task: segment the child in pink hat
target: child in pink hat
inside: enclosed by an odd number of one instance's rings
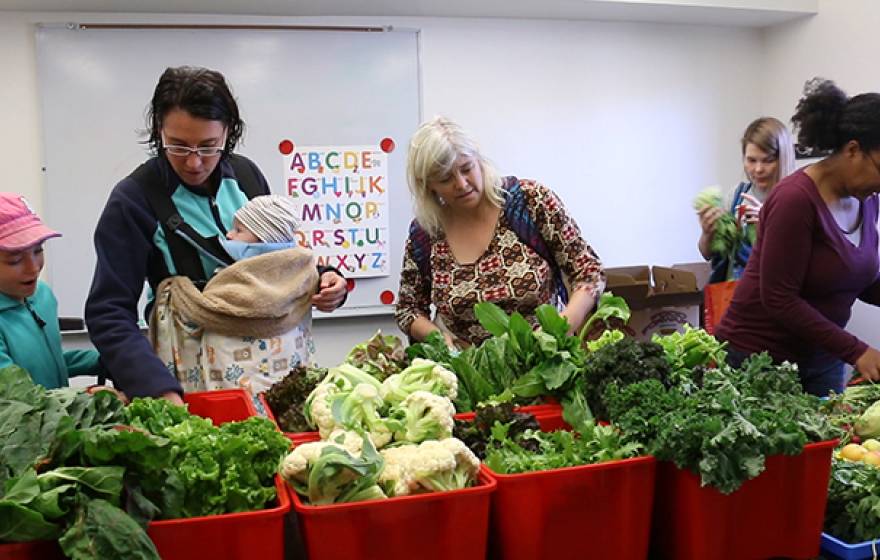
[[[98,353],[93,350],[62,350],[57,311],[57,300],[49,287],[38,278],[45,263],[43,244],[47,239],[62,236],[44,224],[22,196],[12,193],[0,193],[0,367],[19,366],[28,371],[35,382],[48,388],[68,387],[68,377],[79,375],[99,375],[102,371]]]

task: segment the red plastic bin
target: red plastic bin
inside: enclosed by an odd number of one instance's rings
[[[484,469],[497,480],[497,489],[493,495],[490,522],[490,558],[508,560],[528,560],[538,558],[550,558],[557,560],[592,558],[597,559],[633,560],[645,558],[648,548],[656,462],[653,457],[647,456],[618,461],[510,475],[496,474],[484,465]]]
[[[282,559],[284,555],[284,518],[290,510],[290,502],[285,483],[276,475],[277,502],[274,507],[257,511],[151,522],[148,527],[148,534],[155,544],[163,560],[187,560],[246,559],[258,557],[263,559]],[[225,422],[243,420],[257,414],[249,393],[241,389],[230,389],[185,394],[184,399],[192,413],[211,419],[217,425]],[[46,541],[0,545],[0,560],[52,560],[64,558],[57,543]]]
[[[648,550],[656,464],[655,457],[645,456],[617,461],[517,474],[498,474],[483,464],[483,469],[497,481],[497,489],[493,495],[490,522],[490,558],[502,560],[527,560],[539,558],[558,560],[590,558],[624,560],[643,560]],[[560,412],[553,415],[535,415],[543,431],[571,428],[563,421]]]
[[[743,560],[774,557],[813,558],[819,554],[821,536],[831,464],[831,456],[837,440],[807,444],[800,455],[792,456],[777,455],[767,458],[765,471],[757,477],[744,483],[740,489],[726,496],[712,487],[701,487],[700,477],[669,462],[660,462],[658,469],[651,547],[652,557],[679,560]]]
[[[315,506],[305,504],[293,490],[289,489],[309,560],[333,560],[351,558],[362,560],[409,560],[415,558],[422,560],[484,560],[486,555],[489,516],[490,498],[496,487],[495,479],[481,470],[477,486],[459,490],[398,497],[382,500]],[[308,438],[300,438],[304,444]]]

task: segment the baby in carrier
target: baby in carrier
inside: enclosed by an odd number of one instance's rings
[[[311,298],[318,286],[318,276],[312,250],[297,247],[294,234],[299,227],[293,204],[287,196],[266,195],[254,198],[236,212],[232,229],[221,243],[226,251],[237,262],[216,272],[201,292],[186,276],[173,276],[163,281],[157,289],[150,327],[150,339],[158,355],[180,382],[186,392],[230,388],[245,388],[255,396],[282,378],[295,366],[308,363],[314,347],[311,335]]]

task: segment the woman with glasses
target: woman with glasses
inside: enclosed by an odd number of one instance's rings
[[[821,396],[844,390],[844,362],[849,363],[866,378],[880,381],[880,352],[845,330],[855,298],[880,306],[880,256],[878,252],[878,197],[880,182],[880,93],[869,93],[849,97],[831,81],[815,79],[808,82],[793,119],[800,145],[831,154],[782,180],[761,209],[757,242],[728,310],[717,330],[718,338],[728,341],[729,361],[738,366],[747,355],[767,350],[775,360],[797,362],[805,391]]]
[[[243,156],[232,154],[245,128],[238,107],[222,73],[199,67],[168,68],[159,79],[147,114],[148,143],[155,155],[113,188],[96,228],[94,238],[97,262],[85,313],[89,333],[115,384],[130,397],[160,396],[181,404],[181,386],[139,330],[137,305],[146,278],[153,291],[167,276],[184,275],[199,284],[209,280],[217,268],[218,240],[232,228],[234,213],[252,197],[270,193],[267,182],[255,164]],[[335,269],[320,269],[320,290],[312,302],[321,311],[331,311],[343,303],[346,292],[345,281]]]
[[[711,260],[712,272],[709,283],[740,279],[753,247],[747,238],[742,241],[732,259],[712,253],[711,246],[717,220],[728,211],[736,218],[757,228],[760,208],[778,182],[794,171],[795,157],[793,144],[790,133],[783,123],[773,117],[761,117],[750,123],[743,134],[741,141],[743,167],[747,180],[739,184],[723,208],[707,206],[699,210],[698,214],[702,232],[698,242],[698,247],[704,259]]]

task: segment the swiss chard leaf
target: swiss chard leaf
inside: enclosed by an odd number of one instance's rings
[[[474,313],[477,319],[486,330],[493,335],[500,337],[509,330],[509,318],[503,310],[495,304],[490,302],[481,302],[474,305]]]
[[[41,490],[45,492],[64,484],[74,483],[82,485],[92,494],[103,498],[118,504],[122,489],[125,467],[115,466],[107,466],[103,467],[61,467],[39,475],[38,479]]]
[[[570,327],[566,318],[560,315],[555,306],[544,304],[537,308],[535,312],[542,330],[555,338],[562,338],[566,336]]]
[[[543,376],[538,371],[532,371],[518,378],[510,389],[513,394],[519,397],[527,398],[531,398],[548,393]]]
[[[74,521],[61,537],[59,543],[65,555],[74,560],[91,560],[97,558],[124,558],[138,560],[159,560],[160,558],[154,544],[140,526],[122,510],[105,500],[83,498],[80,502]]]
[[[24,542],[36,540],[51,540],[57,538],[60,533],[59,527],[45,519],[40,513],[21,504],[5,500],[0,500],[0,542],[6,541],[13,542]]]

